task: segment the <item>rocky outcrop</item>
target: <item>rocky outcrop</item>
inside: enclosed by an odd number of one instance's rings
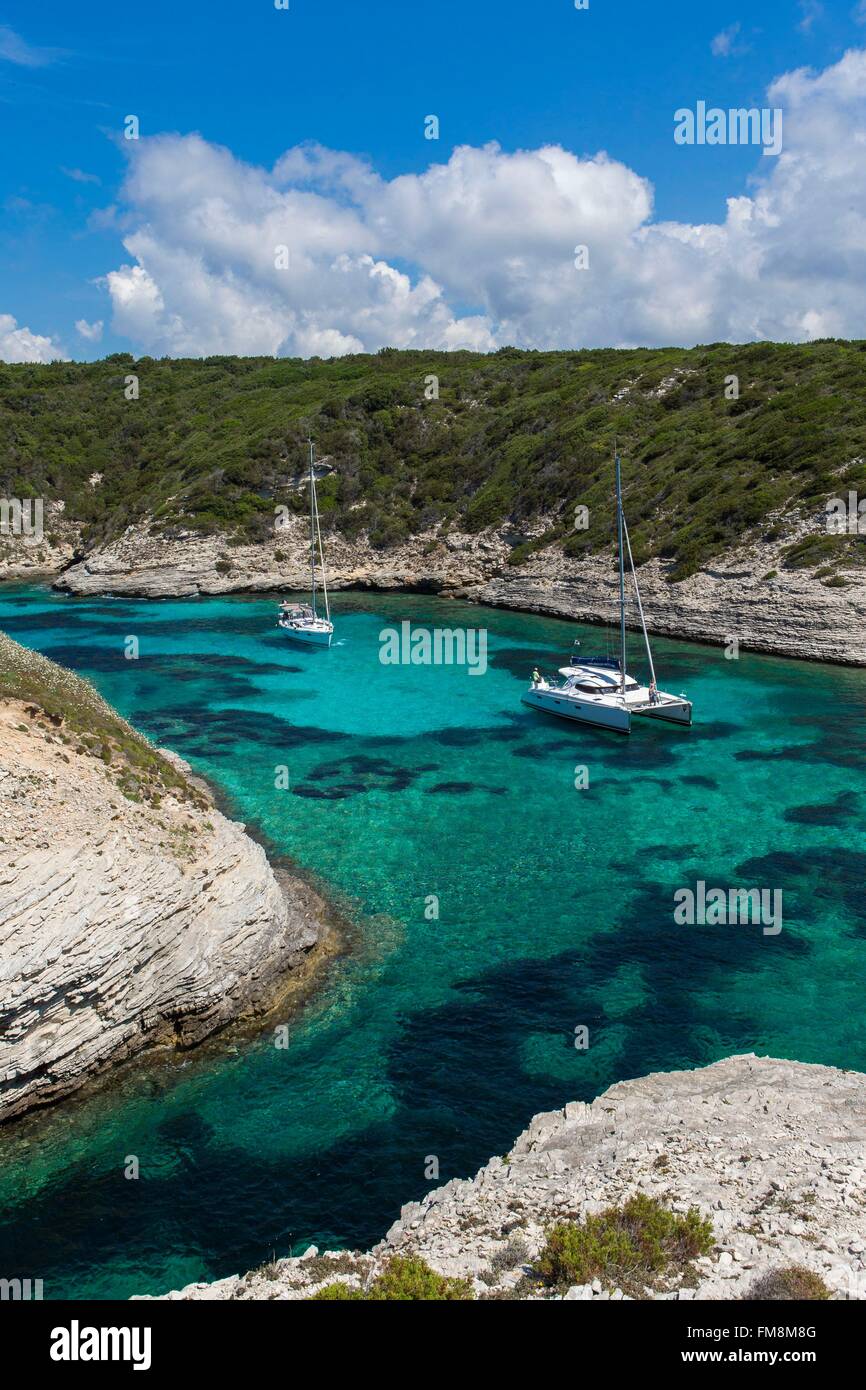
[[[580,1219],[639,1193],[648,1193],[679,1212],[696,1205],[716,1232],[713,1252],[696,1260],[691,1280],[675,1277],[670,1288],[646,1288],[646,1297],[705,1300],[747,1298],[762,1275],[796,1264],[816,1273],[835,1297],[866,1299],[866,1074],[743,1054],[698,1070],[655,1074],[614,1085],[591,1104],[573,1103],[558,1111],[537,1115],[506,1157],[492,1159],[472,1180],[454,1180],[404,1208],[382,1242],[367,1254],[310,1250],[300,1258],[279,1260],[251,1274],[188,1287],[166,1296],[173,1299],[306,1299],[323,1284],[342,1279],[356,1287],[371,1279],[394,1254],[417,1253],[442,1274],[471,1279],[477,1297],[559,1298],[532,1280],[532,1264],[551,1222]],[[589,1300],[624,1296],[596,1282],[570,1288],[564,1297]]]
[[[786,569],[782,551],[794,541],[821,530],[823,518],[773,518],[779,533],[775,540],[749,539],[689,579],[673,584],[667,581],[670,565],[655,560],[641,567],[639,577],[649,631],[723,646],[735,638],[741,648],[814,660],[866,665],[866,573],[853,565],[838,574],[830,586],[820,569]],[[340,536],[329,537],[327,549],[329,583],[332,589],[408,590],[439,593],[487,604],[588,622],[610,622],[617,609],[616,575],[610,554],[570,560],[557,546],[537,551],[518,567],[507,564],[516,538],[505,529],[474,535],[429,533],[385,553],[371,548],[365,538],[351,544]],[[229,545],[224,537],[187,533],[153,534],[144,526],[129,527],[121,538],[64,570],[54,587],[80,595],[107,593],[151,597],[304,589],[308,582],[305,522],[293,516],[273,541],[256,545]],[[638,624],[637,612],[631,611],[630,627]]]
[[[76,555],[80,553],[82,529],[79,523],[68,521],[65,516],[65,504],[61,501],[45,502],[37,512],[33,500],[23,505],[28,509],[19,513],[17,519],[6,502],[0,499],[0,581],[35,582],[54,575],[72,563]]]
[[[773,577],[767,577],[778,559],[761,546],[733,553],[713,567],[676,584],[670,584],[659,561],[651,561],[638,573],[645,618],[649,632],[716,645],[735,654],[741,649],[825,662],[866,665],[866,578],[853,570],[847,587],[827,587],[808,572],[777,570]],[[577,573],[552,564],[550,573],[532,561],[512,576],[495,578],[466,588],[462,594],[473,601],[586,622],[611,621],[618,610],[618,581],[608,563],[592,558],[583,562]],[[633,615],[628,626],[637,626]]]
[[[30,700],[8,699],[0,705],[0,1121],[68,1094],[106,1066],[156,1043],[189,1047],[235,1018],[266,1008],[286,982],[307,972],[323,927],[324,907],[315,892],[293,879],[278,883],[262,848],[217,810],[180,760],[144,746],[140,767],[124,762],[123,748],[137,748],[135,733],[120,721],[100,725],[96,745],[82,728],[72,730],[73,716],[53,713],[53,695],[47,712]],[[148,796],[147,780],[157,765],[166,769],[158,795]],[[24,650],[4,638],[1,654],[5,662]],[[27,652],[26,663],[44,661]]]

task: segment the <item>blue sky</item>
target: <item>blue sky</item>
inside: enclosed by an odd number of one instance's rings
[[[672,139],[673,111],[701,99],[720,107],[766,105],[766,89],[773,80],[805,65],[818,74],[866,43],[866,4],[787,0],[749,0],[740,5],[706,0],[591,0],[587,11],[577,11],[572,0],[439,0],[428,6],[381,0],[290,0],[289,11],[277,11],[270,0],[182,4],[151,0],[139,7],[93,0],[83,6],[28,1],[0,8],[0,114],[4,159],[0,237],[0,313],[61,345],[70,356],[90,358],[115,350],[172,350],[168,329],[150,326],[136,342],[129,329],[144,320],[114,315],[105,275],[136,260],[122,240],[152,221],[152,188],[138,205],[123,192],[130,146],[120,138],[125,115],[139,115],[143,144],[155,135],[199,133],[209,145],[225,146],[238,164],[269,170],[285,151],[309,141],[363,158],[384,182],[448,161],[455,147],[498,143],[504,153],[556,145],[580,159],[603,152],[653,186],[653,222],[723,223],[727,198],[749,192],[752,175],[767,176],[767,161],[755,147],[679,148]],[[508,313],[513,295],[478,294],[419,261],[411,238],[382,252],[371,233],[370,251],[413,281],[431,273],[455,318],[475,313],[495,337],[500,323],[528,342],[555,341],[566,329]],[[232,347],[232,327],[200,324],[175,341]],[[321,307],[319,328],[333,327],[348,342],[372,346],[356,323]],[[166,230],[153,264],[164,264],[165,283],[147,267],[165,302],[164,318],[183,313],[172,305]],[[229,252],[218,266],[212,247],[203,254],[215,284],[237,283],[239,269]],[[298,301],[287,301],[286,314],[316,317],[313,281]],[[73,326],[78,320],[105,325],[100,341],[87,341]],[[431,112],[440,118],[440,139],[423,139],[423,118]],[[588,313],[582,338],[603,336],[598,313]],[[814,321],[831,322],[832,314],[815,288]],[[288,332],[276,351],[295,350],[303,339]],[[610,340],[624,341],[643,327],[626,324]],[[425,331],[414,311],[412,343],[421,343]],[[181,156],[168,179],[184,179]],[[765,322],[781,321],[776,303]]]

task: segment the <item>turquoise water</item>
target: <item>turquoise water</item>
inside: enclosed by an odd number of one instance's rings
[[[69,600],[43,591],[0,591],[0,625],[20,641],[91,677],[109,700],[155,740],[178,751],[219,786],[232,811],[348,901],[356,925],[350,950],[334,964],[321,992],[290,1024],[289,1048],[224,1036],[202,1055],[126,1069],[109,1087],[0,1133],[0,1274],[43,1277],[46,1297],[121,1297],[234,1273],[309,1245],[368,1244],[381,1236],[404,1202],[504,1151],[535,1111],[594,1095],[618,1079],[751,1050],[866,1070],[866,1022],[861,1005],[866,957],[864,811],[866,673],[747,655],[727,662],[721,650],[659,640],[654,644],[662,688],[688,692],[697,710],[691,731],[637,721],[631,739],[560,724],[519,704],[532,664],[553,670],[575,636],[574,625],[419,597],[337,596],[337,639],[330,653],[294,648],[273,625],[274,599],[245,597],[182,601]],[[378,660],[380,630],[409,617],[419,624],[487,627],[490,669],[478,678],[456,667],[382,666]],[[673,892],[700,879],[713,886],[759,886],[783,890],[784,927],[774,938],[754,926],[680,927],[673,920]],[[140,639],[140,660],[123,659],[127,635]],[[123,1178],[128,1155],[139,1158],[139,1180]],[[275,768],[289,768],[290,789],[275,789]],[[573,1046],[578,1025],[589,1027],[589,1050]],[[589,787],[574,788],[577,766],[587,767]]]

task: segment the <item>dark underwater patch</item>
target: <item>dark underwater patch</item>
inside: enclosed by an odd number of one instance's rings
[[[513,723],[500,726],[492,726],[486,731],[488,740],[503,743],[511,743],[524,740],[527,736],[526,724],[520,723]]]
[[[15,608],[32,606],[39,603],[48,601],[45,595],[39,597],[27,594],[4,594],[0,587],[0,609],[4,609],[7,607]]]
[[[743,749],[733,755],[737,761],[791,762],[828,764],[849,770],[854,765],[866,766],[866,739],[860,729],[840,721],[833,728],[832,735],[822,740],[805,744],[789,745],[775,749]]]
[[[53,632],[64,634],[79,630],[93,636],[116,637],[120,625],[115,624],[92,622],[87,614],[75,615],[63,610],[52,610],[42,613],[27,612],[20,616],[3,613],[0,626],[11,635],[25,634],[29,631],[36,633]],[[45,651],[40,645],[39,651]]]
[[[764,952],[769,948],[789,956],[804,957],[810,953],[809,943],[783,924],[783,932],[771,939],[765,938],[760,923],[679,925],[674,919],[675,891],[684,888],[694,889],[701,879],[708,887],[735,888],[756,886],[753,878],[748,882],[743,881],[744,866],[738,866],[729,877],[692,867],[675,881],[645,882],[635,896],[630,912],[632,920],[645,924],[650,939],[655,938],[655,948],[665,963],[649,961],[651,970],[676,968],[680,982],[688,980],[690,990],[703,981],[710,984],[720,970],[725,977],[729,971],[746,970],[764,961]],[[770,888],[783,886],[771,878],[760,878],[757,885]],[[636,950],[641,929],[627,928]]]
[[[189,1110],[167,1116],[159,1123],[157,1132],[168,1146],[187,1157],[191,1155],[192,1151],[211,1143],[215,1137],[215,1130],[196,1110]]]
[[[487,731],[482,729],[455,727],[432,731],[426,736],[430,739],[446,746],[461,747],[468,747],[479,743],[486,737]]]
[[[52,645],[44,650],[44,654],[60,664],[87,677],[90,673],[115,674],[131,668],[136,671],[145,670],[149,662],[145,656],[132,660],[125,657],[123,640],[118,637],[115,647],[89,642],[85,639],[79,644],[68,643]]]
[[[789,822],[798,824],[832,826],[844,824],[848,820],[857,815],[858,797],[854,791],[842,791],[831,803],[817,804],[807,804],[790,807],[784,811],[784,819]]]
[[[202,699],[215,698],[226,700],[240,700],[253,698],[259,693],[255,683],[232,669],[223,670],[218,677],[211,668],[197,664],[194,659],[187,661],[143,656],[135,663],[147,678],[167,683],[169,687],[175,682],[180,686],[199,683],[205,685],[208,693]]]
[[[556,755],[562,753],[570,755],[580,752],[580,746],[574,737],[568,738],[547,739],[535,738],[524,747],[511,750],[513,756],[517,758],[532,759]]]
[[[701,721],[697,720],[694,726],[695,732],[703,740],[725,739],[742,732],[743,726],[728,721],[720,720]]]
[[[679,759],[679,750],[676,745],[677,732],[672,729],[656,729],[649,731],[643,725],[635,729],[630,737],[604,731],[589,730],[598,737],[599,751],[595,756],[611,769],[621,768],[633,771],[646,769],[650,770],[675,766]]]
[[[443,781],[425,789],[427,794],[463,795],[474,791],[486,792],[493,795],[507,795],[510,790],[506,787],[489,785],[467,781]]]
[[[403,1107],[422,1107],[433,1113],[453,1114],[458,1124],[472,1125],[471,1113],[481,1117],[488,1132],[504,1114],[514,1133],[519,1130],[528,1111],[562,1105],[564,1095],[589,1101],[611,1081],[711,1061],[729,1052],[748,1050],[759,1033],[758,1022],[746,1012],[716,1011],[696,1003],[692,982],[712,973],[718,963],[702,962],[694,942],[673,935],[673,921],[663,945],[655,932],[644,936],[641,927],[600,935],[584,948],[558,954],[546,960],[514,960],[458,984],[449,1003],[411,1015],[389,1050],[388,1073],[392,1091]],[[624,1021],[606,1016],[602,993],[626,960],[638,960],[647,987],[645,999],[630,1010],[623,1048],[602,1083],[594,1067],[582,1082],[579,1063],[570,1082],[526,1071],[519,1061],[527,1037],[542,1034],[558,1041],[564,1055],[573,1056],[574,1028],[581,1023],[589,1028],[591,1057],[593,1040],[602,1040],[608,1023]],[[464,1076],[466,1100],[456,1095],[455,1078]]]
[[[155,714],[145,709],[135,711],[131,717],[133,722],[159,740],[163,740],[171,747],[174,743],[192,740],[204,746],[211,743],[249,742],[277,753],[293,748],[310,744],[345,741],[350,735],[313,726],[298,726],[268,712],[233,708],[225,709],[209,709],[198,703],[178,705],[165,714]]]
[[[119,600],[111,604],[94,604],[88,603],[86,609],[82,609],[82,617],[90,620],[94,615],[98,616],[107,617],[116,621],[126,621],[144,613],[141,606],[132,602]],[[75,612],[74,608],[65,610]]]
[[[355,754],[345,758],[319,764],[309,771],[304,782],[296,790],[297,795],[317,796],[316,791],[304,789],[311,783],[331,783],[335,795],[329,799],[339,799],[338,793],[343,796],[377,790],[388,792],[402,792],[416,780],[416,771],[367,754]],[[321,787],[318,794],[324,797],[329,793]]]
[[[558,654],[554,649],[547,652],[538,648],[500,648],[488,652],[488,666],[494,669],[506,671],[516,677],[523,678],[528,685],[533,668],[557,669],[569,663],[570,655],[566,650]]]
[[[358,786],[333,786],[325,788],[319,788],[303,783],[291,789],[294,795],[311,799],[334,800],[345,799],[354,794],[359,790],[367,790]]]
[[[828,900],[842,906],[853,919],[859,936],[866,936],[866,852],[845,848],[836,849],[821,847],[812,849],[779,850],[749,859],[737,867],[736,873],[743,879],[750,879],[750,884],[782,889],[794,903],[792,915],[800,920],[812,922],[819,920],[825,912]]]
[[[260,661],[237,655],[192,652],[188,653],[163,653],[153,660],[163,664],[170,669],[205,668],[208,672],[212,669],[218,671],[222,676],[244,672],[250,676],[271,674],[302,673],[303,668],[299,666],[266,661]]]
[[[682,775],[679,780],[685,784],[703,787],[709,789],[718,789],[718,781],[711,777],[701,774],[692,774],[688,775]]]

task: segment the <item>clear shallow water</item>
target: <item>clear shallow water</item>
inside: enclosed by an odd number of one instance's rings
[[[518,703],[533,663],[551,671],[572,644],[574,625],[417,597],[337,596],[337,641],[329,654],[293,647],[273,625],[275,601],[267,597],[179,601],[69,600],[41,591],[0,590],[0,625],[18,640],[91,677],[105,696],[151,737],[179,752],[221,788],[235,814],[351,900],[358,928],[353,950],[335,964],[322,991],[290,1025],[290,1047],[221,1037],[203,1056],[127,1070],[106,1089],[0,1133],[0,1275],[43,1277],[46,1297],[125,1297],[240,1271],[309,1245],[366,1245],[381,1236],[404,1202],[506,1150],[534,1112],[596,1094],[616,1080],[750,1050],[866,1070],[863,810],[866,805],[866,673],[745,655],[730,663],[719,650],[656,640],[660,685],[694,698],[697,721],[691,732],[637,721],[631,739],[562,725]],[[378,662],[379,630],[409,617],[419,624],[487,627],[490,668],[482,678],[448,667],[384,667]],[[673,892],[700,879],[711,885],[782,888],[785,927],[774,939],[753,926],[679,927],[673,921]],[[123,659],[128,634],[140,638],[140,660]],[[591,1030],[587,1053],[572,1046],[580,1023]],[[290,790],[273,786],[278,765],[290,768]],[[125,1180],[124,1161],[138,1156],[141,1178]],[[589,768],[590,787],[573,788],[578,763]],[[424,1179],[429,1155],[439,1159],[439,1181]],[[425,920],[425,901],[439,897],[439,920]],[[598,635],[585,630],[584,651],[598,647]]]

